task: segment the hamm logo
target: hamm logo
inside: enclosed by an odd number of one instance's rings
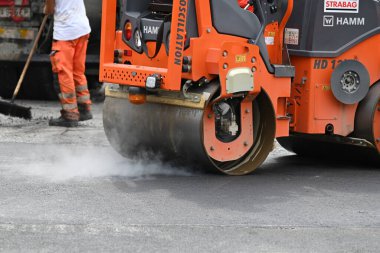
[[[331,16],[325,15],[323,21],[323,26],[328,27],[333,27],[334,25],[334,16]]]
[[[324,12],[327,13],[359,13],[359,0],[325,0],[324,3]]]
[[[148,34],[157,35],[159,30],[159,27],[155,26],[144,26],[143,29],[144,34]]]

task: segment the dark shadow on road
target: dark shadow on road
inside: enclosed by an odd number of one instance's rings
[[[323,169],[332,170],[337,170],[341,169],[346,170],[359,170],[357,171],[366,170],[378,170],[380,173],[380,165],[376,163],[378,161],[370,160],[365,161],[349,157],[346,159],[343,157],[331,158],[321,157],[315,156],[317,157],[309,157],[293,155],[286,156],[281,156],[274,158],[276,163],[281,166],[285,165],[288,166],[294,166],[297,168],[300,166],[305,166],[310,169],[319,170],[325,170]]]
[[[370,165],[362,166],[358,164],[328,161],[312,158],[306,158],[293,155],[278,157],[272,157],[259,169],[253,175],[242,177],[230,177],[218,175],[203,174],[190,177],[156,177],[152,180],[135,180],[133,188],[122,178],[113,178],[113,184],[121,191],[129,194],[142,192],[147,193],[159,190],[165,190],[170,192],[174,198],[193,202],[208,209],[228,209],[232,211],[251,212],[266,212],[265,206],[274,204],[280,205],[290,201],[307,198],[330,198],[336,195],[348,195],[353,192],[357,195],[365,195],[380,192],[380,169]]]

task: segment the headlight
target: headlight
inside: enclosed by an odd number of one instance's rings
[[[157,74],[154,74],[150,76],[146,79],[146,88],[152,90],[160,88],[162,82],[162,78],[161,75]]]

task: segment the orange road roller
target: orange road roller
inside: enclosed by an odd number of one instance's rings
[[[123,155],[130,157],[144,153],[152,153],[159,156],[164,160],[196,168],[220,172],[229,175],[245,175],[253,172],[264,162],[273,148],[276,139],[286,148],[300,154],[326,151],[318,145],[352,147],[373,154],[373,159],[379,158],[380,146],[380,84],[376,84],[380,77],[380,5],[377,1],[339,0],[249,0],[245,9],[240,6],[237,0],[124,0],[119,8],[116,0],[103,0],[100,81],[108,83],[104,108],[104,126],[107,137],[114,148]]]

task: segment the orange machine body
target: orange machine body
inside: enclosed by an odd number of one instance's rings
[[[326,130],[326,126],[331,125],[334,127],[334,134],[344,136],[348,136],[354,132],[355,119],[358,103],[350,105],[344,104],[338,101],[334,96],[331,87],[331,77],[334,71],[343,61],[350,60],[355,60],[360,62],[365,66],[369,73],[371,86],[375,84],[380,78],[380,58],[376,56],[380,55],[380,49],[378,46],[380,43],[380,35],[376,35],[357,45],[335,58],[316,58],[295,56],[291,57],[291,62],[296,68],[296,76],[293,82],[291,101],[289,112],[293,116],[293,120],[291,124],[291,130],[298,133],[311,134],[325,134]]]
[[[103,9],[102,37],[106,38],[101,47],[101,60],[100,75],[101,81],[123,85],[144,88],[146,84],[146,78],[151,75],[158,74],[162,76],[162,82],[161,89],[171,91],[181,91],[183,80],[190,80],[196,82],[202,79],[211,80],[219,77],[221,85],[220,100],[235,96],[228,92],[226,86],[226,76],[229,70],[234,68],[245,67],[253,70],[254,80],[254,88],[249,95],[255,97],[264,89],[270,98],[277,116],[277,137],[287,136],[289,132],[289,119],[287,115],[287,99],[290,95],[291,78],[277,78],[272,74],[268,72],[262,59],[258,46],[248,43],[247,39],[218,33],[212,23],[212,16],[209,1],[195,0],[199,37],[191,38],[189,47],[185,50],[183,45],[186,32],[182,28],[186,22],[187,9],[186,9],[187,1],[173,1],[173,8],[171,30],[178,33],[171,32],[170,40],[177,42],[170,44],[168,55],[163,46],[157,56],[151,59],[147,55],[135,52],[123,41],[123,31],[119,30],[115,33],[116,7],[116,0],[103,0]],[[281,23],[276,22],[268,24],[264,34],[273,37],[273,42],[268,48],[271,62],[281,64],[283,41],[283,35],[286,23],[292,13],[293,1],[289,1],[288,8]],[[191,59],[191,71],[185,74],[182,70],[184,57]],[[149,53],[154,54],[155,43],[148,42]],[[115,51],[117,56],[115,61]]]
[[[227,175],[245,175],[259,167],[273,148],[275,137],[286,149],[302,154],[307,149],[313,154],[323,151],[319,142],[357,147],[375,152],[376,160],[380,151],[380,63],[379,52],[380,36],[378,26],[380,3],[361,1],[360,10],[337,10],[329,10],[325,5],[326,1],[260,0],[255,1],[254,13],[241,9],[236,0],[143,0],[127,0],[123,1],[124,15],[121,24],[116,24],[117,0],[103,0],[102,38],[100,66],[100,78],[102,82],[118,84],[108,90],[104,120],[106,133],[116,149],[131,144],[123,152],[140,148],[162,152],[170,158],[179,158],[197,163],[201,160],[206,167],[214,167]],[[129,135],[139,143],[130,143]],[[143,125],[147,130],[136,129]]]

